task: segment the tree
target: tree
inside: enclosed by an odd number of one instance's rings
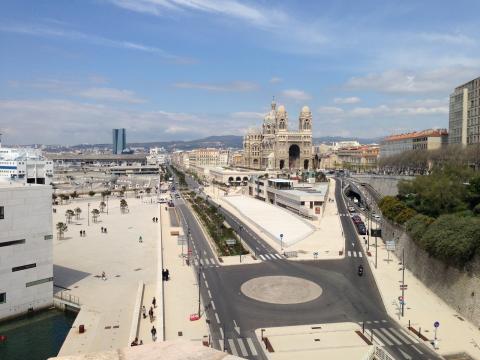
[[[61,239],[63,238],[63,234],[68,230],[68,226],[64,223],[63,222],[59,222],[56,224],[56,228],[58,233],[58,238]]]
[[[79,220],[80,215],[82,211],[80,207],[76,207],[74,211],[75,211],[76,219]]]
[[[78,191],[73,191],[70,195],[71,198],[74,199],[79,197],[78,193],[76,192]]]
[[[96,223],[100,214],[100,211],[97,209],[93,209],[91,212],[94,224],[95,223]]]
[[[126,200],[125,199],[121,199],[120,204],[120,208],[122,213],[128,212],[128,204]]]
[[[145,190],[147,194],[150,194],[151,190],[151,187],[147,187]]]
[[[71,223],[71,220],[72,218],[75,214],[73,210],[70,209],[66,211],[65,215],[67,222],[67,223]]]
[[[96,194],[95,191],[91,190],[90,190],[88,194],[89,194],[90,197],[92,197]]]
[[[64,194],[60,194],[61,203],[63,204],[63,201],[68,201],[69,197],[68,195]]]
[[[52,194],[52,199],[54,202],[57,198],[57,195],[53,193]]]
[[[110,196],[111,195],[111,191],[109,190],[105,190],[101,192],[102,199],[105,199],[106,196]]]
[[[101,212],[103,213],[106,206],[106,203],[103,201],[101,201],[99,205],[100,209]]]

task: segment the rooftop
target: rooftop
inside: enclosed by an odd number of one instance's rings
[[[413,132],[409,133],[397,134],[385,137],[383,141],[395,141],[408,139],[412,139],[420,137],[439,137],[448,135],[448,131],[445,129],[428,129],[426,130]]]

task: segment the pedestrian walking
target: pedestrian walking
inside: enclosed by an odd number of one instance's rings
[[[157,298],[153,297],[152,304],[155,309],[156,307],[156,299]],[[167,271],[168,273],[168,270]]]
[[[152,307],[150,307],[149,314],[150,321],[153,322],[154,312]]]
[[[146,309],[144,305],[142,307],[142,314],[144,320],[146,317]]]
[[[139,243],[142,243],[143,241],[142,236],[139,236]]]
[[[166,279],[168,282],[169,278],[169,271],[170,270],[166,269]]]
[[[153,325],[151,331],[152,336],[152,340],[155,341],[156,341],[156,337],[157,331],[155,327]]]
[[[82,230],[80,230],[80,237],[82,237]]]
[[[102,277],[101,275],[102,279],[103,280],[105,280],[103,281],[107,280],[106,275],[104,270],[102,273]]]

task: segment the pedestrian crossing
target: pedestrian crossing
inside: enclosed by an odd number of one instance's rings
[[[253,342],[252,338],[248,337],[249,338],[229,338],[224,342],[223,338],[216,341],[218,349],[223,350],[224,344],[225,343],[226,350],[232,355],[244,358],[248,358],[257,357],[258,353]]]
[[[258,256],[262,261],[266,261],[273,260],[283,259],[283,258],[280,254],[276,253],[274,254],[259,254]]]
[[[203,258],[197,259],[199,258],[194,258],[192,261],[194,265],[194,266],[198,266],[202,265],[202,267],[219,267],[219,265],[215,262],[214,258],[210,258],[206,257],[207,258]]]
[[[353,258],[357,257],[362,258],[363,256],[362,252],[360,251],[354,251],[348,250],[347,253],[348,257],[355,257]]]
[[[375,344],[380,347],[391,346],[404,346],[411,347],[417,354],[423,354],[422,349],[417,345],[421,343],[418,339],[411,336],[405,329],[392,327],[386,320],[378,320],[376,321],[365,321],[365,330],[364,334],[367,338],[372,339]]]

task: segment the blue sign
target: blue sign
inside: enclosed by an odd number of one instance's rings
[[[434,324],[434,327],[437,328],[438,328],[440,324],[437,320]]]

